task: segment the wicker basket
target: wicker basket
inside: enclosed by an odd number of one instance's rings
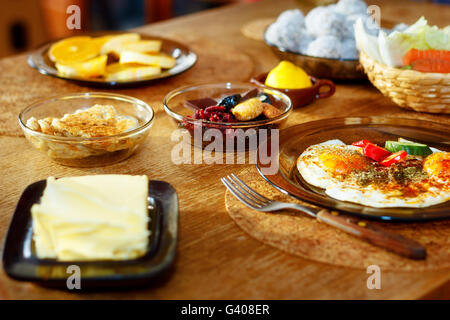
[[[404,70],[386,66],[369,57],[363,51],[360,55],[360,62],[373,85],[381,91],[386,96],[390,97],[395,103],[401,107],[421,112],[438,113],[450,114],[450,74],[430,73],[425,73],[412,70]]]

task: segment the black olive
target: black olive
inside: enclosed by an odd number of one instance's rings
[[[228,110],[229,110],[236,106],[241,100],[241,96],[240,94],[236,94],[234,95],[228,96],[224,98],[219,102],[219,106],[223,106]]]

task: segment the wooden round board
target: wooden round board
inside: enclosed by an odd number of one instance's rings
[[[242,26],[241,30],[242,34],[248,38],[255,40],[263,41],[264,39],[264,33],[267,27],[274,22],[275,22],[276,18],[261,18],[263,19],[259,19],[253,20],[249,22]]]
[[[227,210],[230,216],[236,223],[240,227],[251,236],[264,243],[287,252],[304,258],[334,265],[364,269],[371,265],[377,265],[383,270],[408,271],[423,271],[450,268],[450,220],[444,220],[419,223],[395,223],[368,221],[367,222],[416,240],[425,246],[428,254],[426,260],[418,261],[407,259],[374,246],[328,225],[322,223],[298,211],[280,211],[276,213],[263,213],[248,208],[227,191],[225,195],[225,202]],[[282,193],[274,188],[260,176],[255,168],[247,168],[237,175],[251,187],[271,199],[289,202],[301,202]]]

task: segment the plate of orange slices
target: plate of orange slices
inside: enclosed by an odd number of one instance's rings
[[[144,35],[137,33],[103,33],[99,34],[74,36],[44,45],[29,55],[28,60],[29,65],[38,70],[40,73],[76,82],[82,85],[97,87],[129,87],[147,84],[154,80],[173,76],[181,73],[189,69],[196,63],[197,55],[186,46],[175,41],[160,37]]]

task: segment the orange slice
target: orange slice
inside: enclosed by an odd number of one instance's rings
[[[84,61],[91,59],[95,57],[99,54],[100,48],[92,38],[87,36],[76,36],[78,37],[73,37],[62,40],[56,43],[51,46],[48,53],[49,57],[52,61],[64,64],[76,63]]]
[[[101,47],[108,41],[114,37],[111,35],[105,35],[107,36],[103,36],[97,37],[92,39],[93,44],[98,48],[100,54]]]
[[[102,55],[95,58],[86,61],[68,64],[57,63],[55,64],[59,74],[66,77],[91,78],[101,76],[105,74],[107,60],[107,55]]]

